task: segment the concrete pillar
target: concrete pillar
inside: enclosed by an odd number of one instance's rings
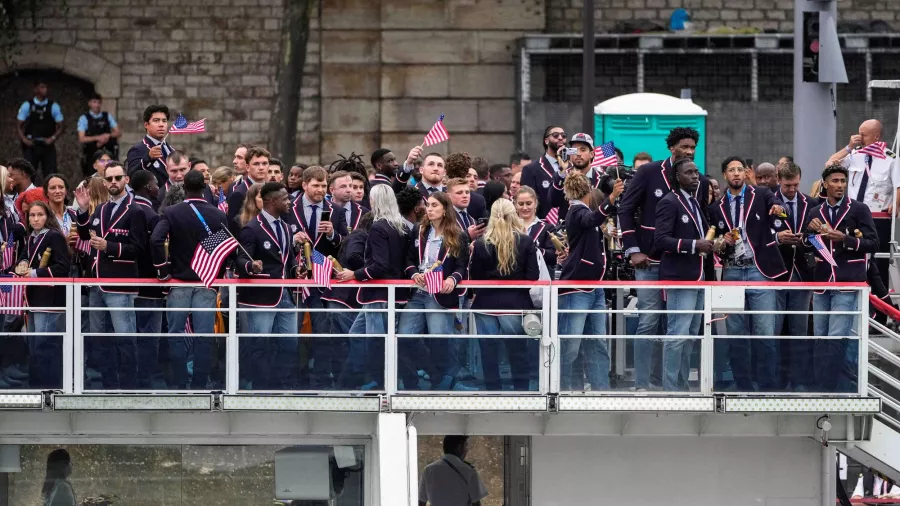
[[[408,436],[406,422],[406,414],[400,413],[380,413],[378,417],[375,444],[377,455],[377,471],[376,476],[379,506],[414,506],[409,503],[411,495],[409,486],[416,486],[409,481]]]

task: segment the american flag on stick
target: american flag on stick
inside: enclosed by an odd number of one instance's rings
[[[882,141],[878,141],[868,145],[858,150],[857,153],[868,155],[881,159],[886,159],[886,143]]]
[[[437,266],[429,270],[424,273],[426,289],[429,294],[437,294],[442,290],[444,281],[442,264]]]
[[[558,224],[559,220],[559,208],[557,207],[551,209],[547,214],[545,218],[546,222],[554,226]]]
[[[836,267],[837,265],[833,257],[828,249],[823,242],[820,234],[815,235],[809,235],[809,241],[811,245],[813,245],[825,261],[829,263],[831,266]]]
[[[327,288],[331,288],[331,276],[333,268],[333,263],[331,259],[326,257],[316,250],[312,250],[312,259],[313,278],[316,283]]]
[[[441,114],[438,120],[424,138],[423,147],[431,146],[449,140],[449,134],[443,124],[444,115]]]
[[[228,206],[226,197],[224,191],[220,189],[218,193],[217,205],[218,209],[219,209],[227,214],[228,210]]]
[[[618,160],[616,155],[614,143],[610,141],[598,146],[594,149],[594,158],[591,164],[591,167],[614,166],[618,164]]]
[[[2,257],[2,265],[0,265],[0,270],[6,270],[10,269],[13,265],[15,260],[15,252],[16,248],[15,245],[9,242],[5,242],[1,247],[3,248]]]
[[[9,315],[19,315],[23,314],[25,284],[19,284],[17,285],[0,285],[0,305],[7,308],[0,310],[0,314]],[[0,277],[8,278],[12,278],[12,275],[0,275]]]
[[[223,229],[208,236],[197,244],[191,263],[191,267],[196,273],[207,289],[210,288],[212,284],[216,279],[222,265],[225,260],[239,245],[238,241],[233,237],[224,229]]]
[[[178,134],[201,133],[205,132],[205,118],[198,121],[192,122],[189,123],[185,117],[180,113],[175,120],[172,127],[169,132],[169,134]]]

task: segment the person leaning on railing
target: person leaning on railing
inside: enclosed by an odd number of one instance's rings
[[[827,197],[806,216],[804,230],[817,235],[836,265],[831,265],[818,250],[814,275],[815,281],[833,283],[866,282],[867,255],[877,252],[878,238],[872,216],[868,206],[847,196],[848,170],[837,163],[825,168],[822,174]],[[817,391],[847,393],[856,391],[858,347],[858,341],[846,339],[819,339],[814,346],[814,359]],[[850,314],[829,314],[838,311],[845,312],[858,310],[859,290],[825,290],[813,294],[814,332],[815,336],[846,337],[859,333],[853,322],[858,316]]]
[[[473,243],[469,266],[469,280],[494,280],[519,282],[536,281],[539,277],[536,246],[533,240],[526,234],[511,202],[499,199],[492,207],[488,224],[484,235]],[[528,287],[516,288],[473,288],[474,296],[471,309],[480,311],[475,313],[476,330],[479,336],[512,335],[525,335],[522,323],[522,312],[534,309]],[[510,364],[514,389],[520,391],[529,390],[529,376],[526,338],[497,339],[499,338],[479,338],[486,389],[492,391],[502,390],[499,366],[499,342],[505,342]]]

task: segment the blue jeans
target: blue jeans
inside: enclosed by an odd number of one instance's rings
[[[496,316],[479,313],[475,313],[476,330],[478,335],[521,335],[523,338],[486,338],[478,340],[482,356],[483,368],[486,389],[490,391],[498,391],[503,390],[499,364],[499,348],[501,342],[505,344],[510,365],[513,390],[519,391],[528,391],[530,374],[528,368],[529,361],[527,356],[528,342],[523,328],[521,315],[510,315]]]
[[[813,359],[816,369],[817,391],[831,393],[848,393],[856,391],[858,345],[858,341],[846,339],[821,339],[815,341]],[[815,293],[813,297],[813,309],[815,313],[813,320],[815,336],[845,336],[856,335],[856,317],[852,315],[843,315],[823,314],[828,311],[858,311],[858,292],[843,292],[835,290],[827,290],[821,294]]]
[[[694,346],[696,339],[687,339],[686,336],[698,336],[702,319],[702,313],[667,314],[668,323],[667,336],[677,336],[679,339],[667,339],[663,346],[663,386],[666,391],[684,391],[689,390],[689,383],[690,363]],[[704,302],[704,292],[700,289],[667,289],[666,311],[691,310],[702,310]]]
[[[791,339],[787,342],[789,360],[782,359],[783,367],[787,369],[787,378],[790,384],[790,388],[795,391],[811,391],[815,385],[813,362],[813,353],[815,340],[807,339]],[[779,290],[778,295],[778,309],[786,311],[809,311],[812,297],[812,292],[808,290]],[[809,314],[781,314],[776,319],[776,328],[775,335],[782,336],[782,331],[786,330],[788,336],[808,336],[808,330]]]
[[[117,337],[93,336],[95,351],[98,357],[97,367],[102,376],[102,388],[109,390],[132,390],[137,388],[136,345],[136,321],[134,311],[114,310],[116,311],[90,311],[91,334],[114,333],[131,335],[131,337]],[[134,308],[135,294],[111,293],[103,292],[96,286],[90,288],[90,308]]]
[[[561,337],[560,372],[560,389],[564,391],[575,390],[579,391],[584,390],[583,374],[580,367],[574,366],[583,341],[583,353],[588,378],[592,391],[609,390],[609,378],[610,360],[605,339],[587,338]],[[603,335],[608,334],[606,313],[560,313],[559,318],[559,336],[567,335],[574,336],[588,334],[586,329],[589,325],[592,334]],[[589,292],[573,292],[559,297],[559,309],[564,310],[606,310],[605,291],[602,289],[596,289]]]
[[[644,311],[655,310],[663,310],[664,306],[661,290],[657,289],[637,288],[636,293],[637,297],[638,325],[635,335],[661,335],[662,322],[664,315],[660,313],[648,313]],[[654,367],[661,363],[659,352],[660,344],[658,340],[652,339],[635,339],[633,343],[635,388],[641,388],[646,389],[650,387],[651,377]],[[659,265],[655,264],[645,269],[635,269],[635,281],[659,281]]]
[[[450,389],[460,366],[455,351],[458,347],[455,342],[463,340],[446,338],[425,339],[421,337],[398,338],[398,372],[406,390],[417,390],[419,369],[426,371],[431,379],[432,387],[439,387],[444,390]],[[433,296],[421,290],[414,290],[405,309],[410,310],[443,310],[435,313],[416,313],[404,312],[399,315],[398,333],[419,335],[432,334],[455,335],[455,314],[439,305]]]
[[[374,344],[375,339],[362,337],[350,337],[348,355],[338,381],[339,388],[347,390],[360,388],[369,381],[378,381],[383,375],[384,358],[370,357],[369,346]],[[350,324],[346,332],[340,334],[353,336],[366,333],[366,321],[364,313],[356,313],[353,319],[353,313],[337,313],[342,326],[349,320]]]
[[[159,365],[159,347],[160,339],[159,335],[151,336],[146,336],[142,334],[160,334],[162,327],[163,311],[135,311],[136,328],[138,333],[137,340],[137,351],[138,387],[142,389],[152,389],[153,380],[161,377]],[[135,297],[135,308],[156,308],[161,309],[164,305],[165,300]]]
[[[187,338],[184,333],[188,316],[190,313],[193,332],[199,334],[214,334],[215,313],[210,311],[169,311],[167,313],[168,333],[177,336],[169,337],[168,342],[174,389],[186,389],[205,390],[212,365],[213,337],[197,337],[193,339],[194,346],[193,375],[189,374],[188,367]],[[211,309],[216,308],[216,291],[210,289],[187,287],[172,287],[167,298],[167,308],[174,309],[182,308]]]
[[[31,335],[29,341],[29,387],[45,390],[62,388],[62,345],[63,335]],[[42,333],[64,332],[64,313],[44,312],[31,312],[27,328],[29,332]]]
[[[245,363],[242,368],[253,389],[282,390],[292,390],[298,387],[299,366],[298,347],[299,339],[295,335],[284,337],[248,337],[242,339],[249,350],[250,363]],[[246,313],[249,334],[298,334],[298,312],[268,312],[263,309]],[[286,287],[276,309],[297,309],[290,292]],[[242,304],[243,308],[250,307]],[[273,374],[267,374],[270,370]]]
[[[780,383],[780,376],[778,366],[777,340],[773,338],[776,327],[776,317],[774,313],[749,315],[735,313],[727,315],[726,328],[728,336],[752,335],[757,336],[771,336],[764,339],[739,339],[729,338],[730,350],[730,362],[737,390],[742,392],[773,391],[777,389]],[[760,311],[777,311],[777,291],[772,289],[745,289],[745,310]],[[730,282],[770,281],[754,265],[738,267],[727,267],[724,272],[723,281]]]
[[[334,382],[339,376],[343,361],[342,340],[335,335],[334,337],[315,337],[309,338],[309,356],[314,360],[310,373],[311,388],[318,390],[333,388]],[[312,334],[330,334],[332,327],[333,313],[317,312],[309,312]],[[326,301],[322,301],[320,290],[312,289],[310,294],[303,303],[306,308],[313,309],[324,309]]]

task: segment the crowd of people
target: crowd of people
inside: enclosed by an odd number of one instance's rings
[[[108,390],[223,388],[222,308],[229,291],[200,285],[196,254],[224,231],[239,244],[214,277],[272,280],[310,277],[315,258],[333,261],[330,288],[242,284],[237,289],[240,341],[240,387],[259,390],[383,389],[388,289],[377,284],[348,287],[342,281],[412,280],[412,288],[396,288],[398,347],[398,381],[403,389],[536,390],[541,369],[538,339],[526,336],[522,315],[541,307],[540,295],[526,286],[531,281],[556,279],[561,285],[558,302],[561,349],[549,355],[560,362],[561,390],[611,389],[609,290],[565,284],[601,280],[631,271],[637,281],[714,281],[739,285],[754,281],[870,282],[874,288],[882,279],[870,260],[889,231],[878,231],[871,212],[894,212],[900,171],[876,121],[866,121],[821,173],[820,187],[808,195],[800,192],[801,169],[789,157],[753,167],[737,155],[722,161],[720,178],[702,174],[693,158],[700,134],[691,128],[674,128],[665,140],[671,156],[654,162],[646,153],[608,165],[595,165],[595,141],[586,132],[568,136],[563,126],[547,126],[539,158],[517,152],[503,165],[464,153],[440,154],[415,146],[402,158],[382,147],[365,160],[354,154],[325,167],[282,163],[261,146],[242,144],[235,148],[232,165],[214,168],[168,143],[170,111],[160,104],[147,107],[142,117],[146,133],[118,162],[116,119],[101,110],[100,97],[93,97],[78,134],[84,145],[84,179],[71,191],[66,177],[53,173],[47,149],[60,133],[61,113],[38,82],[35,98],[22,106],[20,135],[25,156],[0,167],[3,273],[40,278],[73,276],[98,279],[83,295],[87,385]],[[780,289],[775,285],[747,288],[744,307],[754,313],[726,315],[727,339],[715,340],[717,390],[850,392],[855,390],[857,342],[853,312],[859,304],[857,291]],[[701,288],[660,289],[636,288],[638,323],[633,333],[634,390],[691,390],[703,315],[685,312],[704,308]],[[25,340],[5,340],[0,387],[59,388],[61,381],[61,338],[66,287],[36,284],[25,289],[26,316],[7,315],[4,330],[34,332]],[[103,285],[102,278],[176,280],[194,285],[144,283],[134,286]],[[464,280],[521,282],[523,287],[462,288]],[[779,313],[815,310],[811,334],[808,315]],[[436,290],[426,287],[437,272],[442,280]],[[781,334],[811,338],[778,340]]]

